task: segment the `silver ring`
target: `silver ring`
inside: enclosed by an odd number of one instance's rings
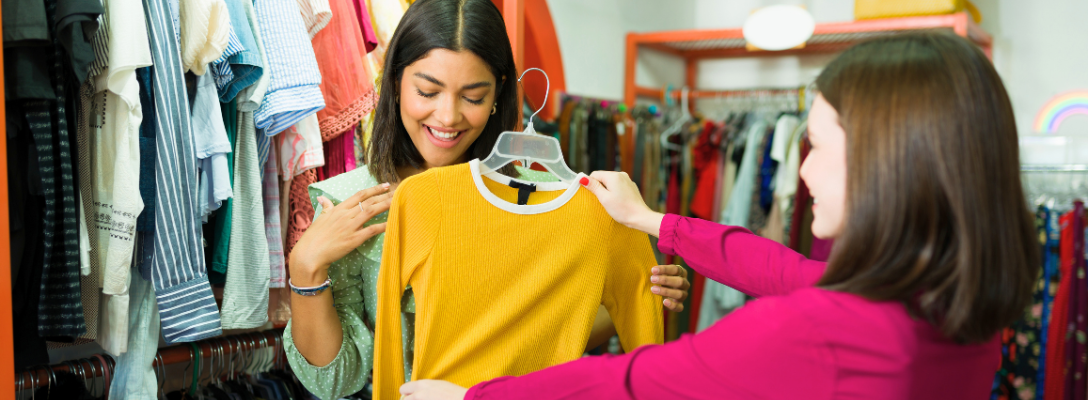
[[[360,203],[359,201],[358,206],[359,208],[361,213],[365,213],[364,209],[363,209],[361,201]]]

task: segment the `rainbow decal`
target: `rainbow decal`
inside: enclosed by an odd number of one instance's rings
[[[1052,133],[1056,132],[1063,122],[1068,118],[1074,115],[1088,115],[1088,90],[1078,90],[1064,93],[1054,97],[1039,111],[1034,124],[1034,131],[1037,133]]]

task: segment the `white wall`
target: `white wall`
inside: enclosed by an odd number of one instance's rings
[[[853,0],[548,0],[566,65],[568,90],[572,93],[620,100],[623,89],[624,38],[627,31],[641,32],[679,29],[740,27],[749,13],[759,7],[775,4],[797,4],[806,6],[818,23],[853,20]],[[1083,0],[974,0],[984,15],[983,27],[995,37],[994,62],[1011,96],[1021,134],[1032,133],[1032,123],[1037,112],[1052,96],[1072,89],[1088,89],[1088,3]],[[698,87],[705,89],[729,89],[774,86],[786,87],[810,83],[832,56],[804,56],[737,59],[705,61],[700,64]],[[677,60],[644,51],[639,63],[639,85],[660,86],[666,83],[682,84],[683,64]],[[1069,118],[1059,133],[1088,135],[1088,117]]]
[[[696,0],[547,0],[556,30],[563,58],[568,92],[574,94],[612,100],[622,100],[623,90],[626,32],[640,32],[688,29],[694,27]],[[639,83],[648,86],[659,86],[665,83],[683,83],[683,63],[668,57],[648,53],[639,59]]]
[[[1005,0],[983,0],[975,2],[985,16],[981,26],[995,36],[994,61],[1011,97],[1020,134],[1034,134],[1032,127],[1036,114],[1052,96],[1073,89],[1088,89],[1088,2],[1081,0],[1037,0],[1027,1]],[[1058,133],[1088,136],[1088,117],[1081,116],[1068,119]]]

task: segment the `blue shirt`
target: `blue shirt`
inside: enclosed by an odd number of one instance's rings
[[[319,87],[321,80],[315,54],[296,1],[292,0],[262,0],[253,4],[261,27],[260,34],[266,52],[267,64],[266,68],[270,76],[269,87],[261,104],[254,115],[256,128],[269,136],[273,136],[325,107],[324,99]]]

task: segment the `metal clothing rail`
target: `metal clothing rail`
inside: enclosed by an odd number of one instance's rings
[[[1088,172],[1088,165],[1084,164],[1071,164],[1049,165],[1032,165],[1027,164],[1021,165],[1020,172]]]
[[[222,357],[272,346],[276,348],[277,358],[281,356],[283,329],[272,329],[267,331],[253,332],[212,338],[190,343],[184,343],[159,349],[152,364],[153,368],[168,365],[193,362],[195,356],[193,346],[197,345],[203,358],[211,356]],[[51,382],[51,372],[67,371],[87,379],[92,379],[105,376],[107,372],[111,375],[116,362],[110,356],[103,355],[54,365],[39,367],[16,374],[14,385],[16,391],[46,386]],[[221,371],[223,376],[235,371]]]
[[[558,104],[562,104],[568,101],[588,101],[600,104],[605,107],[618,106],[626,105],[622,101],[609,99],[603,99],[585,96],[573,95],[562,91],[557,93],[558,97]]]

